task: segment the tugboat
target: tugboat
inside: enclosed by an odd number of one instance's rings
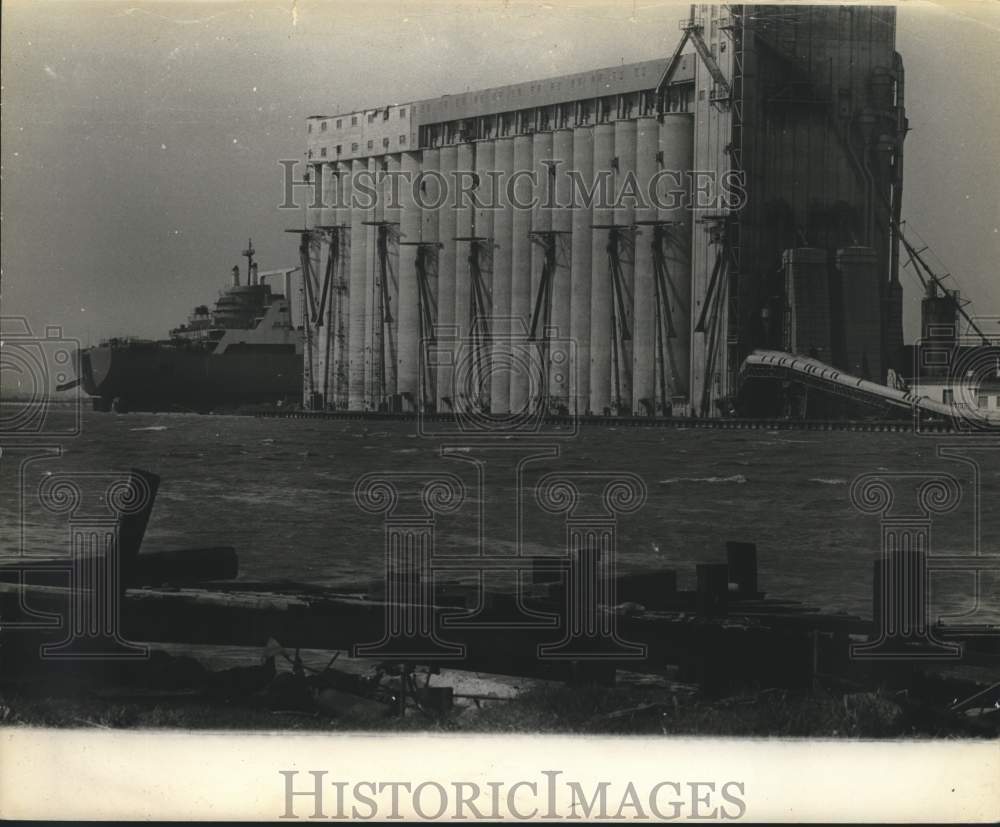
[[[111,339],[77,352],[77,380],[66,387],[79,383],[92,398],[94,410],[124,412],[131,410],[165,411],[172,410],[203,412],[261,403],[284,404],[301,400],[303,376],[303,330],[294,324],[290,297],[291,276],[298,268],[258,273],[252,239],[243,254],[247,259],[246,283],[242,283],[240,267],[233,267],[232,285],[219,296],[211,310],[206,304],[196,307],[185,324],[171,330],[167,340]],[[273,292],[267,277],[284,275],[284,293]]]

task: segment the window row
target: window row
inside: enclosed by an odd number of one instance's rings
[[[397,139],[398,146],[402,147],[407,145],[407,135],[401,133]],[[320,147],[318,157],[323,158],[328,157],[328,147]],[[350,152],[355,155],[359,150],[359,142],[352,142]],[[381,148],[388,149],[390,145],[390,139],[386,137],[381,140]],[[336,145],[334,149],[335,156],[340,156],[343,152],[343,145]],[[366,146],[368,150],[374,149],[374,140],[368,140]],[[308,158],[314,158],[314,152],[311,148],[308,152]]]
[[[572,127],[606,123],[664,112],[690,112],[693,104],[693,83],[670,87],[665,95],[661,97],[650,91],[586,99],[578,101],[442,122],[420,127],[419,142],[420,147],[432,147],[451,144],[469,140],[479,140],[528,134]]]
[[[320,122],[320,132],[328,132],[329,120],[324,120]],[[358,126],[358,116],[353,114],[350,118],[350,126]],[[337,118],[335,121],[335,129],[342,129],[344,118]],[[376,117],[377,111],[373,111],[368,114],[368,123],[373,123]],[[398,110],[400,119],[405,119],[407,110],[405,106]],[[382,111],[382,120],[389,120],[390,114],[390,110],[386,109]],[[307,125],[307,132],[313,133],[313,124],[310,120]]]

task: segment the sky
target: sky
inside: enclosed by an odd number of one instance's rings
[[[3,316],[26,316],[35,331],[58,324],[66,336],[88,344],[116,334],[160,337],[185,319],[194,305],[214,301],[251,235],[262,270],[297,264],[297,238],[284,229],[302,226],[302,215],[277,210],[282,194],[280,160],[304,157],[305,118],[670,55],[679,35],[677,23],[688,6],[637,0],[476,0],[370,0],[360,3],[283,0],[279,2],[118,2],[114,0],[3,0],[0,31],[2,68],[0,247]],[[913,3],[900,7],[896,42],[906,64],[907,111],[912,130],[906,142],[904,216],[937,257],[937,266],[952,273],[976,313],[1000,317],[1000,168],[994,143],[1000,131],[1000,99],[994,86],[999,72],[1000,2],[956,5]],[[908,337],[916,336],[920,292],[916,278],[903,270]]]

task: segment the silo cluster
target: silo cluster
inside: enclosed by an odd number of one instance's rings
[[[539,409],[552,413],[661,415],[686,402],[689,392],[691,182],[693,119],[688,113],[669,113],[400,152],[376,158],[318,164],[325,206],[311,211],[307,268],[327,307],[324,323],[312,326],[317,361],[312,374],[326,378],[314,388],[324,407],[345,410],[455,411],[466,407],[501,416]],[[372,192],[371,204],[354,195]]]
[[[681,29],[698,48],[665,58],[307,120],[307,162],[319,196],[307,210],[301,245],[306,355],[304,401],[312,410],[470,412],[503,418],[527,411],[592,416],[716,416],[734,413],[743,360],[758,347],[813,355],[844,371],[882,383],[902,352],[902,297],[896,253],[902,186],[902,143],[906,133],[902,60],[895,51],[895,11],[879,7],[779,7],[696,6]]]

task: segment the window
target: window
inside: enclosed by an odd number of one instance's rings
[[[322,121],[320,125],[321,131],[323,132],[327,131],[328,125],[327,121]]]
[[[327,148],[323,146],[320,150],[320,156],[325,158],[327,155]]]
[[[342,127],[342,119],[337,119],[336,124],[336,128],[339,129]]]
[[[386,148],[389,146],[390,141],[388,137],[384,137],[382,141],[382,146]]]
[[[359,144],[355,142],[351,144],[351,151],[353,152],[357,152]]]
[[[981,392],[977,394],[977,407],[984,410],[988,408],[988,395]]]
[[[368,140],[367,143],[367,147],[368,149],[372,149],[373,147],[373,140]]]
[[[309,149],[307,155],[308,158],[312,158],[313,156],[313,150],[311,149]]]
[[[356,116],[352,116],[351,119],[351,124],[353,125],[357,125],[358,121]]]
[[[406,145],[406,135],[404,134],[400,134],[398,140],[399,143],[402,147],[402,145]]]
[[[407,111],[405,107],[401,107],[399,111],[399,115],[401,119],[405,118],[406,116],[406,111]]]
[[[383,114],[383,120],[388,120],[390,115],[390,113],[389,109],[386,109]]]
[[[954,404],[954,391],[949,388],[943,390],[942,398],[943,404]]]
[[[312,124],[310,121],[307,125],[307,132],[310,133],[312,132]]]
[[[336,148],[336,155],[340,155],[342,151],[342,145],[337,145]]]

